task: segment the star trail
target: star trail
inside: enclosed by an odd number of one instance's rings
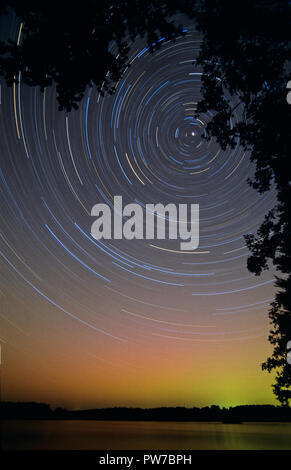
[[[1,156],[0,175],[1,209],[1,339],[3,363],[3,394],[10,399],[29,398],[76,406],[106,404],[135,404],[140,405],[225,403],[224,389],[228,398],[240,402],[272,400],[268,376],[261,377],[260,365],[267,350],[267,310],[274,293],[274,276],[271,269],[258,278],[247,271],[246,262],[249,254],[242,235],[256,232],[265,214],[276,202],[274,190],[261,195],[246,183],[254,170],[248,155],[240,146],[223,151],[214,140],[203,139],[212,110],[195,118],[197,103],[201,98],[201,70],[196,63],[201,41],[198,33],[190,26],[184,29],[186,34],[174,43],[161,39],[162,47],[151,55],[141,40],[131,45],[130,65],[117,85],[115,94],[102,96],[94,87],[88,88],[78,110],[70,113],[58,111],[55,88],[47,88],[44,93],[20,83],[10,88],[1,82]],[[121,195],[125,203],[135,202],[144,208],[148,203],[200,204],[200,243],[197,250],[180,251],[178,240],[94,240],[90,233],[92,221],[91,208],[97,203],[104,203],[113,208],[114,195]],[[12,20],[9,31],[20,43],[22,26]]]

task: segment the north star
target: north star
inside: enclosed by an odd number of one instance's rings
[[[105,464],[110,465],[116,465],[116,464],[125,466],[128,468],[132,465],[133,459],[133,457],[117,457],[111,456],[108,454],[106,454],[106,457],[101,457],[99,460],[99,464],[101,465]]]

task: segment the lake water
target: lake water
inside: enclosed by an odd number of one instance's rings
[[[291,449],[291,423],[254,423],[232,424],[188,422],[138,422],[116,421],[5,421],[1,423],[2,449],[34,450],[38,449],[55,450],[133,450],[137,449],[142,450],[180,450],[187,449],[191,450],[234,449]]]

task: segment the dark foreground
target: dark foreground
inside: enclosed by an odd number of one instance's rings
[[[160,450],[181,450],[185,449],[202,450],[291,450],[291,423],[261,423],[225,424],[217,422],[137,422],[133,421],[53,420],[5,420],[1,422],[2,449],[7,450],[97,450],[103,449],[112,450],[116,449],[123,450],[145,449]]]

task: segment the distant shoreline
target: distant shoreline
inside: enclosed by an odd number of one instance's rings
[[[111,421],[157,421],[161,422],[165,421],[180,422],[217,422],[227,424],[239,424],[245,422],[291,422],[291,408],[271,405],[244,405],[227,408],[221,408],[216,405],[209,406],[201,408],[167,407],[143,408],[117,407],[80,410],[69,410],[62,408],[58,408],[52,409],[50,405],[44,403],[26,402],[0,402],[0,419],[5,420],[66,420]]]

